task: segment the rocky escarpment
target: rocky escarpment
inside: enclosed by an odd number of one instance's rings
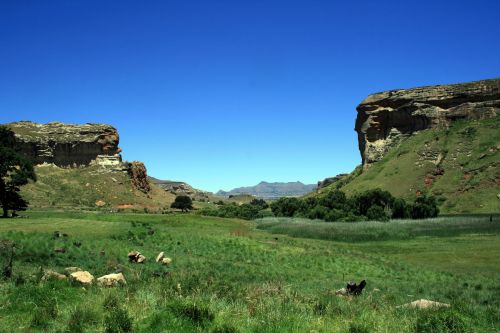
[[[99,156],[113,156],[120,159],[119,136],[117,130],[113,127],[109,125],[99,124],[89,124],[79,125],[65,124],[58,122],[54,122],[46,124],[40,124],[24,121],[6,124],[7,126],[14,134],[14,141],[15,149],[31,160],[36,164],[52,163],[58,166],[88,165]]]
[[[357,116],[355,128],[358,134],[359,147],[363,165],[366,169],[371,164],[379,160],[393,147],[398,145],[401,141],[414,133],[428,128],[441,126],[445,128],[453,121],[459,119],[482,119],[495,117],[500,109],[500,78],[459,84],[433,86],[410,89],[396,90],[369,95],[357,108]]]

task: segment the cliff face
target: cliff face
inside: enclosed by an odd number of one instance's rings
[[[55,122],[44,124],[23,121],[7,124],[11,131],[15,132],[15,149],[31,160],[36,164],[53,163],[58,166],[87,165],[99,155],[118,156],[121,150],[118,146],[119,142],[119,136],[117,130],[110,125],[96,124],[74,125]]]
[[[445,128],[453,121],[459,119],[482,119],[495,117],[500,109],[500,78],[488,80],[478,81],[468,83],[425,87],[390,91],[369,95],[357,108],[357,116],[355,128],[358,134],[358,141],[363,165],[366,169],[370,164],[380,160],[392,147],[396,146],[405,138],[416,132],[429,128],[441,126]]]

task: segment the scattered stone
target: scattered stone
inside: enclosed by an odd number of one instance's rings
[[[155,260],[156,262],[160,262],[164,257],[164,252],[160,252],[156,258]]]
[[[161,262],[162,264],[167,266],[171,264],[172,260],[171,258],[166,257],[162,259]]]
[[[419,299],[421,300],[417,300],[410,303],[404,304],[397,307],[403,307],[420,309],[439,308],[447,308],[451,306],[449,304],[423,299]]]
[[[80,242],[73,242],[73,244],[74,246],[79,248],[80,246],[81,248],[82,243]]]
[[[97,279],[97,281],[100,286],[110,287],[127,284],[126,283],[126,281],[122,273],[118,273],[114,274],[111,274],[105,275]]]
[[[130,262],[141,263],[143,263],[146,259],[146,257],[139,252],[137,251],[132,251],[128,253],[128,257]]]
[[[54,231],[53,236],[54,240],[55,239],[63,237],[63,235],[60,231]]]
[[[66,251],[67,250],[63,247],[61,247],[54,249],[54,252],[59,253],[65,253]]]
[[[51,279],[58,280],[64,280],[68,278],[64,275],[59,273],[52,270],[47,270],[43,272],[45,273],[44,274],[41,279],[42,281],[46,281]]]
[[[78,272],[71,273],[70,276],[72,280],[81,284],[86,285],[90,285],[93,283],[94,277],[94,276],[87,271],[76,271]]]
[[[337,290],[336,289],[335,295],[340,296],[347,296],[345,297],[349,296],[349,294],[346,288],[342,288]]]

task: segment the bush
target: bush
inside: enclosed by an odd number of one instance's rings
[[[175,201],[171,204],[171,208],[180,209],[184,212],[185,211],[187,211],[193,209],[192,203],[192,199],[188,196],[182,195],[180,195],[176,197]]]
[[[308,212],[307,217],[310,219],[325,219],[329,211],[326,207],[319,205],[318,205]]]
[[[257,206],[261,208],[259,209],[267,209],[269,206],[265,200],[264,199],[260,199],[254,198],[250,203],[250,205]]]
[[[300,210],[302,205],[300,200],[297,198],[289,198],[283,197],[272,203],[271,204],[271,209],[274,215],[280,217],[292,217]]]
[[[240,206],[233,203],[229,205],[225,205],[218,208],[209,208],[207,207],[200,210],[198,214],[205,216],[215,216],[227,218],[237,218],[249,220],[264,217],[260,210],[260,207],[249,204],[244,204]]]
[[[424,195],[417,198],[411,209],[411,217],[414,219],[421,219],[435,217],[439,214],[439,209],[435,197],[431,196],[428,197]]]
[[[385,213],[384,208],[378,205],[372,205],[367,211],[366,216],[368,220],[375,221],[387,221],[389,220],[389,216]]]
[[[371,206],[377,205],[383,208],[392,207],[395,198],[387,191],[382,190],[377,188],[377,189],[368,190],[364,192],[359,193],[353,196],[351,200],[351,205],[356,215],[362,215],[367,216],[367,213]]]
[[[398,199],[395,199],[392,208],[392,218],[404,219],[410,217],[410,209],[411,207],[407,204],[405,200],[400,198],[396,198]]]

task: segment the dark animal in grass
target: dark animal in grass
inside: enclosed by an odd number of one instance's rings
[[[347,292],[352,295],[360,295],[366,285],[366,281],[364,280],[362,280],[359,285],[353,282],[348,282],[346,288]]]

